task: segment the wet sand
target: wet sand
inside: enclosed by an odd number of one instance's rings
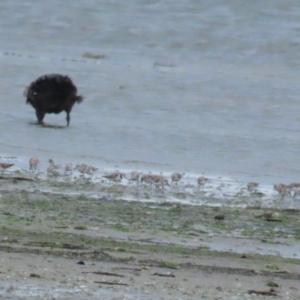
[[[83,160],[100,168],[153,169],[158,171],[201,172],[211,176],[226,175],[245,180],[257,180],[267,185],[275,181],[297,181],[299,160],[298,150],[300,146],[298,109],[299,99],[299,23],[300,8],[297,0],[281,6],[279,2],[269,1],[264,5],[257,2],[241,6],[237,0],[224,4],[221,0],[209,6],[205,1],[180,1],[176,4],[162,1],[154,2],[133,0],[125,4],[89,0],[82,4],[80,0],[63,4],[57,1],[45,4],[27,0],[21,4],[17,1],[4,1],[0,11],[1,21],[0,38],[2,46],[0,50],[0,62],[3,75],[0,86],[2,92],[0,117],[1,141],[1,155],[14,157],[22,168],[27,167],[28,157],[37,155],[46,162],[50,157],[56,160],[78,162]],[[52,72],[67,74],[74,80],[79,92],[86,97],[82,104],[74,106],[69,129],[42,128],[30,125],[36,118],[33,108],[26,105],[22,90],[39,76]],[[47,115],[44,121],[49,124],[65,126],[65,117],[64,113],[57,115]]]

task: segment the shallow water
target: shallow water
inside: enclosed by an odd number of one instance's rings
[[[0,84],[1,92],[0,130],[1,134],[0,149],[2,160],[15,161],[15,168],[27,168],[29,157],[36,155],[41,159],[41,169],[45,170],[50,157],[59,163],[72,162],[83,162],[96,165],[101,172],[109,168],[192,172],[212,176],[225,175],[236,179],[255,180],[267,185],[279,181],[297,181],[300,162],[298,151],[300,144],[298,108],[298,97],[300,90],[298,69],[300,54],[300,27],[299,23],[300,5],[297,1],[254,1],[247,3],[215,1],[213,5],[203,1],[141,1],[134,0],[124,3],[87,0],[84,4],[78,0],[71,3],[23,1],[2,1],[0,7],[0,67],[3,75]],[[22,94],[25,86],[42,74],[53,72],[69,74],[85,98],[83,103],[73,108],[70,128],[60,129],[44,128],[28,124],[36,120],[32,107],[26,105]],[[64,113],[56,116],[47,114],[45,123],[65,125]],[[87,52],[94,54],[105,54],[104,59],[85,58]]]

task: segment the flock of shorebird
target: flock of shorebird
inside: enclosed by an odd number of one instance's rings
[[[150,172],[146,174],[136,171],[132,171],[128,174],[118,171],[114,171],[105,175],[101,176],[106,179],[110,182],[116,183],[121,182],[124,177],[127,181],[131,183],[135,182],[137,184],[141,183],[147,184],[152,186],[164,188],[164,186],[170,186],[169,180],[164,176],[160,174],[153,174]],[[72,175],[73,170],[77,170],[83,176],[88,175],[90,179],[98,169],[92,166],[89,166],[85,164],[77,164],[74,168],[72,164],[69,163],[65,165],[65,175]],[[56,165],[52,159],[49,159],[49,165],[47,169],[47,174],[53,176],[59,176],[60,174],[57,170],[62,166]],[[184,175],[183,173],[174,172],[171,176],[171,183],[175,184],[177,185]],[[197,177],[197,182],[199,186],[204,186],[209,179],[203,176]],[[38,162],[37,158],[32,158],[29,163],[30,165],[30,169],[32,169],[32,166],[37,167]]]
[[[278,184],[273,184],[273,190],[276,191],[281,198],[283,200],[285,196],[289,196],[294,198],[298,196],[300,196],[300,182],[293,182],[289,184],[277,183]],[[247,190],[251,193],[252,193],[256,192],[259,185],[259,183],[255,182],[249,182],[247,185]]]
[[[124,177],[129,183],[146,184],[152,186],[164,188],[164,186],[171,186],[170,183],[176,185],[182,180],[184,173],[173,172],[171,175],[169,184],[168,178],[160,174],[154,174],[150,172],[146,174],[137,171],[133,171],[126,175],[125,173],[118,171],[115,171],[101,176],[110,182],[119,183]],[[288,184],[278,183],[273,185],[273,188],[283,200],[285,196],[289,196],[293,197],[300,196],[300,182],[295,182]],[[98,168],[84,164],[78,164],[74,167],[72,163],[67,163],[64,168],[64,175],[71,175],[75,169],[77,171],[83,176],[88,175],[90,180]],[[49,164],[47,168],[47,175],[56,177],[63,175],[58,170],[63,166],[54,164],[53,158],[48,160]],[[29,170],[34,173],[38,168],[40,161],[36,156],[29,159]],[[257,182],[249,182],[247,185],[247,189],[251,195],[256,192],[259,185]],[[201,176],[197,178],[197,183],[199,187],[204,187],[209,180],[207,177]],[[0,163],[0,168],[4,171],[14,165],[13,163]]]
[[[133,171],[128,174],[118,171],[114,171],[105,175],[101,176],[106,179],[110,182],[116,183],[121,182],[124,177],[130,183],[136,182],[134,183],[138,184],[147,184],[151,186],[159,187],[164,188],[164,186],[170,186],[170,183],[176,185],[180,182],[184,175],[184,173],[175,172],[171,175],[169,183],[168,178],[163,175],[159,174],[154,174],[150,172],[146,174],[137,171]],[[80,164],[74,165],[70,163],[67,163],[64,168],[64,175],[71,175],[73,171],[77,171],[84,177],[88,174],[90,180],[98,168],[84,164]],[[47,171],[47,175],[50,176],[57,177],[63,175],[58,171],[63,166],[55,164],[54,159],[49,159],[48,164]],[[29,170],[33,173],[35,173],[40,163],[39,159],[37,157],[33,157],[29,159]],[[197,183],[199,187],[203,187],[207,183],[209,179],[203,176],[197,177]],[[0,163],[0,169],[5,170],[13,166],[15,164],[7,163]]]
[[[285,196],[290,196],[294,198],[298,196],[300,196],[300,182],[293,182],[287,185],[282,183],[275,184],[273,185],[273,189],[278,192],[278,193],[281,197],[281,199],[284,199]]]

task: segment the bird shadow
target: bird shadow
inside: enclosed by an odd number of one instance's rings
[[[50,124],[46,124],[42,125],[37,122],[29,122],[30,125],[37,125],[41,127],[47,128],[58,129],[63,129],[67,127],[67,126],[58,125]]]

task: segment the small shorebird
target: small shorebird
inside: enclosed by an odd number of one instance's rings
[[[255,192],[256,191],[258,186],[259,186],[259,183],[255,182],[249,182],[247,185],[247,190],[251,193]]]
[[[4,171],[5,170],[13,166],[15,164],[7,163],[0,163],[0,167],[2,170],[3,173]]]
[[[135,181],[137,185],[139,182],[139,180],[142,174],[141,172],[135,171],[131,171],[129,175],[130,175],[130,178],[128,180],[129,182],[133,182]]]
[[[208,182],[208,178],[204,177],[205,176],[201,176],[197,178],[197,182],[199,187],[204,187],[205,183]]]
[[[29,164],[29,170],[33,172],[35,172],[39,164],[39,159],[36,157],[32,157],[31,159],[30,157]]]
[[[156,176],[151,173],[147,173],[149,174],[145,174],[141,175],[140,180],[142,184],[143,182],[150,185],[150,187],[153,183],[153,178],[151,177]]]
[[[288,185],[286,185],[290,188],[300,188],[300,182],[293,182]]]
[[[171,176],[171,182],[176,184],[177,186],[178,184],[178,182],[183,178],[181,177],[185,174],[184,173],[180,174],[182,173],[174,172]]]
[[[48,175],[56,177],[60,175],[60,174],[56,169],[54,165],[50,164],[47,169],[47,175],[50,176]]]
[[[86,168],[89,167],[85,164],[77,164],[75,168],[77,170],[84,176],[85,172],[86,174]]]
[[[290,190],[287,185],[280,183],[276,184],[273,185],[274,190],[278,192],[278,193],[281,197],[281,200],[283,200],[286,195],[290,194]]]
[[[293,182],[287,185],[287,186],[289,190],[290,195],[293,196],[291,195],[293,191],[294,193],[294,197],[295,195],[295,193],[298,192],[298,191],[300,187],[300,183],[298,182]]]
[[[92,178],[93,174],[99,169],[92,166],[87,166],[85,170],[85,173],[91,176],[89,177]]]
[[[126,178],[125,174],[120,172],[121,171],[117,171],[101,176],[107,179],[112,182],[121,182],[122,178],[124,177]]]
[[[71,175],[73,171],[73,164],[69,163],[68,162],[65,166],[65,170],[64,174],[67,175]]]
[[[169,182],[168,182],[167,178],[166,178],[162,175],[152,175],[151,178],[152,176],[152,181],[154,185],[158,188],[161,187],[163,190],[165,185],[170,186]]]
[[[282,186],[286,186],[287,185],[280,183],[276,183],[278,184],[273,184],[273,190],[274,190],[278,192],[278,191]]]
[[[62,166],[58,165],[55,165],[54,160],[53,159],[49,159],[48,163],[49,161],[49,165],[51,165],[54,169],[58,169]]]
[[[294,198],[295,198],[300,196],[300,188],[296,188],[298,189],[294,189],[293,199]]]

